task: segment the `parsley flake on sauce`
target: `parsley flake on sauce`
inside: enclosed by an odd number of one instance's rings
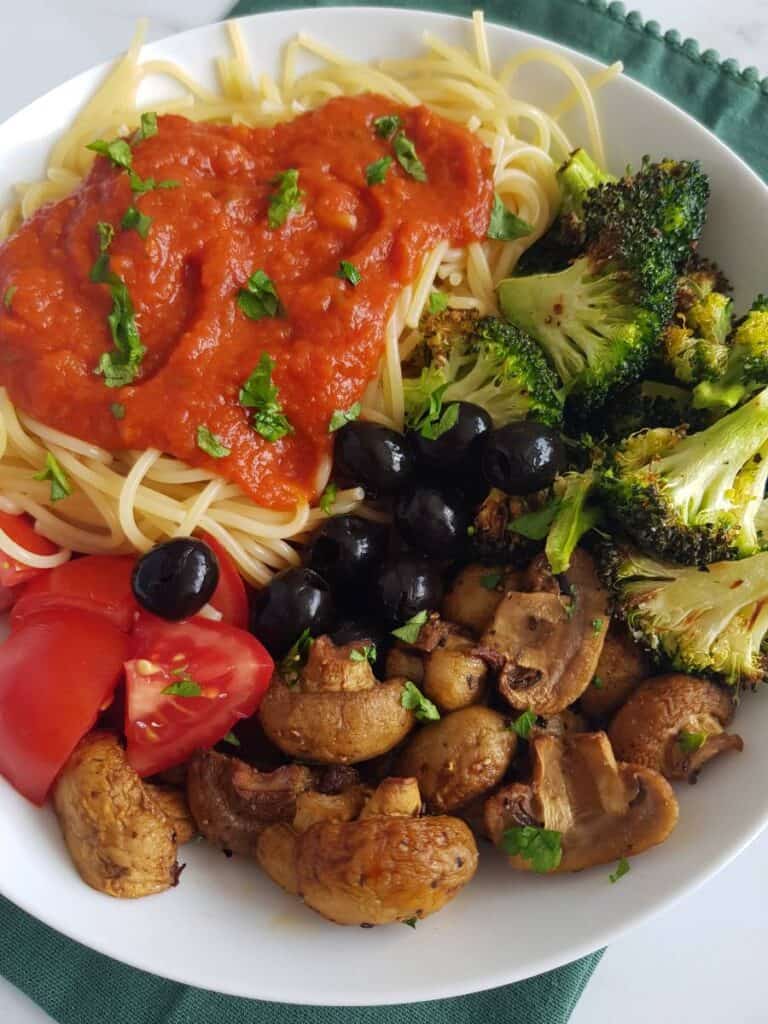
[[[357,286],[362,281],[362,276],[356,266],[350,262],[345,260],[340,260],[339,269],[336,276],[347,281],[353,286]]]
[[[263,353],[257,366],[245,382],[239,392],[239,402],[243,407],[254,410],[251,421],[252,428],[268,441],[273,442],[293,432],[293,428],[284,414],[278,398],[278,388],[272,383],[271,374],[275,365],[274,361],[267,353]]]
[[[110,410],[113,416],[117,420],[121,420],[125,417],[126,409],[124,404],[115,402],[110,404]]]
[[[414,143],[401,131],[394,137],[393,146],[396,157],[401,166],[411,177],[420,182],[424,182],[428,180],[425,167],[417,155]]]
[[[415,718],[419,721],[437,721],[441,718],[439,711],[435,704],[425,696],[412,681],[405,681],[400,702],[404,709],[413,711]]]
[[[34,479],[40,481],[49,480],[51,487],[51,501],[56,502],[71,495],[72,489],[68,476],[52,453],[46,452],[45,467],[38,473],[34,475]]]
[[[333,514],[333,507],[338,494],[338,486],[332,480],[326,486],[319,500],[319,507],[325,514],[329,516]]]
[[[116,166],[127,170],[131,168],[132,162],[132,153],[130,145],[124,138],[117,138],[109,142],[99,139],[87,144],[86,148],[98,154],[106,157]]]
[[[157,113],[150,111],[141,113],[140,120],[140,124],[131,141],[132,145],[156,135],[158,131],[157,120]]]
[[[252,273],[244,287],[239,290],[237,296],[237,304],[239,308],[249,319],[258,320],[267,317],[276,317],[282,313],[283,308],[276,291],[274,283],[263,270],[259,269]]]
[[[146,350],[141,341],[132,301],[126,285],[122,278],[110,269],[109,248],[114,236],[114,227],[106,222],[98,222],[96,228],[99,245],[99,254],[90,272],[90,278],[94,283],[105,284],[109,287],[113,302],[112,310],[107,319],[115,349],[111,352],[103,353],[95,370],[97,374],[103,375],[107,387],[122,387],[132,383],[136,376]]]
[[[223,445],[218,437],[212,433],[206,425],[199,425],[196,432],[197,436],[197,446],[204,452],[213,458],[224,458],[231,454],[231,450]]]
[[[10,285],[6,290],[3,297],[3,304],[7,311],[11,310],[13,298],[17,290],[17,285]]]
[[[391,635],[407,643],[414,644],[418,641],[422,626],[427,622],[428,614],[426,610],[422,610],[414,615],[405,623],[400,627],[392,631]]]
[[[276,186],[275,192],[270,194],[267,218],[269,228],[274,230],[284,225],[291,215],[303,212],[304,193],[298,188],[299,171],[295,169],[290,169],[276,175],[269,184]]]
[[[394,114],[390,115],[384,115],[374,119],[373,124],[376,135],[387,140],[391,139],[401,127],[402,121],[399,115]]]
[[[500,844],[501,849],[510,856],[519,856],[530,862],[534,870],[539,873],[547,873],[557,869],[562,858],[561,832],[533,826],[514,826],[504,831]]]
[[[362,407],[360,402],[356,402],[346,410],[335,410],[332,414],[329,423],[328,432],[333,433],[348,423],[357,419],[360,415]]]
[[[367,166],[365,172],[366,185],[371,186],[384,183],[386,179],[388,171],[393,161],[390,156],[385,156]]]
[[[121,228],[124,230],[135,230],[144,241],[147,238],[152,221],[152,218],[141,212],[136,206],[131,206],[126,211],[121,221]]]
[[[521,218],[507,209],[505,205],[498,195],[495,193],[487,233],[487,237],[494,240],[511,241],[530,235],[534,228]]]

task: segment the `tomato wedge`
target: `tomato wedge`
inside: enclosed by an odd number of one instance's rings
[[[13,541],[21,547],[33,554],[47,556],[55,554],[60,550],[58,546],[36,532],[31,518],[25,514],[13,515],[0,511],[0,529]],[[12,587],[45,573],[51,570],[27,566],[0,550],[0,587]]]
[[[247,629],[249,617],[249,605],[245,584],[231,557],[220,543],[207,533],[202,533],[201,537],[213,550],[218,560],[220,572],[218,585],[210,601],[211,605],[223,615],[223,621],[242,629]]]
[[[128,637],[103,617],[72,609],[58,608],[41,614],[11,635],[0,647],[0,772],[23,795],[36,804],[42,804],[51,785],[77,743],[93,725],[101,707],[110,700],[122,673],[128,646]]]
[[[131,576],[136,559],[129,556],[110,556],[92,555],[72,560],[48,571],[26,584],[11,613],[11,629],[17,629],[31,617],[42,611],[63,607],[76,608],[104,616],[118,628],[126,632],[130,631],[138,606],[132,594]]]
[[[142,612],[137,619],[131,646],[131,659],[126,664],[126,715],[127,759],[141,776],[147,776],[184,762],[197,749],[211,747],[228,733],[237,720],[254,714],[269,683],[274,665],[267,651],[251,634],[225,623],[196,618],[173,623]]]
[[[22,588],[0,586],[0,613],[8,610],[13,606]]]

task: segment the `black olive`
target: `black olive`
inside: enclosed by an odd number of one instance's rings
[[[251,618],[251,631],[275,658],[282,658],[305,629],[314,637],[332,631],[335,619],[335,607],[329,584],[320,576],[309,568],[290,568],[276,575],[268,586],[257,594]]]
[[[391,625],[401,625],[419,612],[439,609],[443,595],[443,583],[439,567],[423,558],[405,555],[382,564],[374,585],[374,599],[379,613]]]
[[[481,439],[492,429],[492,421],[490,416],[482,407],[466,402],[457,402],[458,412],[456,423],[436,439],[425,438],[415,430],[408,435],[420,463],[426,468],[438,472],[450,470],[455,471],[464,469],[471,470],[479,463]]]
[[[355,421],[347,424],[337,431],[335,436],[334,457],[335,466],[346,479],[361,486],[371,495],[391,495],[400,490],[413,474],[415,459],[413,452],[402,434],[375,423]]]
[[[448,491],[431,485],[414,485],[399,496],[395,509],[395,524],[402,537],[414,548],[434,558],[452,559],[458,556],[465,546],[470,518],[464,495],[456,491]]]
[[[137,601],[143,608],[164,619],[175,621],[194,615],[210,600],[219,582],[219,565],[215,554],[211,548],[201,540],[190,538],[178,538],[160,544],[139,559],[132,573],[132,590]]]
[[[357,602],[360,597],[353,592],[354,587],[362,585],[372,574],[375,568],[385,557],[387,545],[387,529],[381,525],[354,515],[341,515],[330,518],[322,525],[312,540],[307,553],[307,564],[327,581],[334,590],[337,600],[350,599]]]
[[[534,421],[523,421],[509,424],[486,435],[482,460],[483,473],[490,484],[510,494],[523,495],[538,491],[551,485],[557,475],[564,469],[566,462],[565,448],[559,434],[551,428]]]

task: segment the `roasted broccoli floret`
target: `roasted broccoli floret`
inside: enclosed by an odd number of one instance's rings
[[[601,473],[601,486],[612,516],[647,550],[689,564],[706,563],[729,557],[746,557],[764,547],[756,522],[768,478],[768,387],[749,402],[704,430],[686,436],[685,428],[648,430],[631,436],[610,454]]]
[[[685,673],[713,675],[730,684],[762,682],[768,672],[768,660],[763,650],[768,632],[768,551],[737,561],[720,561],[704,567],[688,567],[662,562],[633,551],[607,548],[603,552],[603,572],[614,593],[618,611],[622,614],[635,638],[676,669]]]
[[[720,414],[737,406],[756,391],[768,385],[768,297],[759,295],[747,315],[741,320],[733,334],[727,361],[721,375],[715,380],[704,379],[694,390],[694,407],[701,409],[708,409]]]
[[[552,572],[556,575],[566,572],[570,566],[572,555],[584,535],[602,521],[603,513],[596,501],[595,475],[593,469],[582,473],[569,473],[555,481],[554,487],[556,510],[545,542],[545,552]]]
[[[691,409],[692,393],[681,387],[663,382],[647,380],[630,385],[617,394],[608,406],[601,410],[595,425],[595,430],[602,430],[610,441],[618,441],[646,428],[675,427],[684,424],[690,424],[695,418]]]
[[[729,351],[727,340],[731,328],[732,312],[732,300],[726,293],[729,284],[715,266],[702,261],[692,267],[677,281],[677,306],[675,316],[662,335],[662,360],[677,379],[686,385],[695,385],[702,381],[716,379],[722,375],[728,361]]]
[[[548,425],[558,424],[562,416],[562,399],[556,378],[536,344],[515,326],[493,317],[482,318],[459,311],[449,311],[441,315],[427,318],[422,326],[423,341],[417,357],[423,365],[419,376],[404,378],[406,421],[410,427],[423,423],[426,417],[435,417],[441,408],[459,401],[471,402],[485,408],[497,426],[530,417]]]
[[[568,268],[557,273],[512,277],[501,282],[497,293],[502,313],[539,342],[562,380],[572,410],[579,416],[602,404],[617,387],[638,378],[652,355],[655,341],[674,313],[677,275],[689,259],[704,222],[709,182],[696,163],[666,161],[660,164],[644,164],[638,173],[615,183],[606,183],[589,191],[584,202],[585,250]]]

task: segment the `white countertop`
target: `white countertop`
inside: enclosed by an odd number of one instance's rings
[[[648,1024],[652,1022],[695,1020],[697,1024],[765,1024],[765,951],[768,943],[768,831],[748,851],[704,888],[609,948],[572,1017],[572,1024]],[[0,4],[0,37],[4,42],[0,67],[0,120],[69,76],[118,53],[125,45],[139,16],[151,17],[150,36],[156,38],[220,18],[229,5],[216,0],[72,0],[6,0]],[[664,29],[673,28],[720,52],[721,58],[734,57],[744,66],[754,65],[768,75],[768,3],[761,0],[642,0],[643,17],[657,19]],[[0,1020],[5,1024],[50,1024],[50,1018],[0,977]]]

